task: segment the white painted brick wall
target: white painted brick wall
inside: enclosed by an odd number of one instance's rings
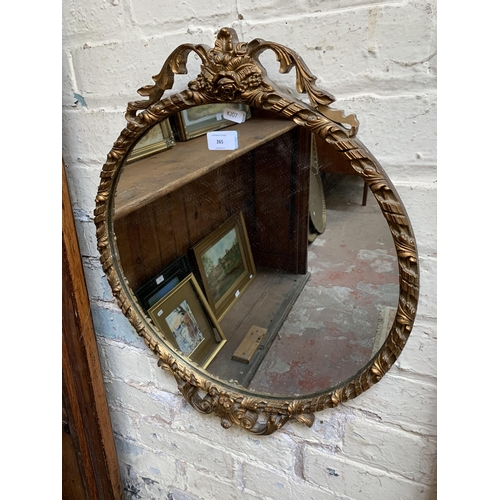
[[[177,2],[145,0],[70,0],[63,2],[63,149],[84,263],[118,453],[127,498],[170,498],[174,500],[285,499],[430,500],[435,497],[436,469],[436,211],[436,0],[392,1],[355,0],[229,1],[188,0]],[[101,167],[112,144],[125,126],[124,112],[128,101],[139,99],[136,89],[152,82],[169,53],[181,43],[203,43],[212,47],[215,33],[223,26],[232,26],[245,42],[259,37],[283,44],[297,51],[318,79],[318,84],[338,98],[334,106],[357,114],[361,124],[359,137],[382,163],[403,199],[416,234],[421,261],[421,296],[414,330],[403,353],[388,374],[368,392],[336,409],[320,412],[312,429],[296,423],[287,424],[280,432],[268,437],[253,436],[238,428],[222,429],[217,419],[197,414],[179,394],[174,378],[156,367],[156,360],[117,308],[98,260],[92,211]],[[260,56],[272,79],[292,87],[295,74],[280,75],[272,52]],[[189,60],[190,75],[178,77],[173,90],[180,89],[198,70],[198,61],[192,55]]]
[[[338,457],[333,454],[327,453],[320,449],[308,447],[304,453],[304,478],[313,484],[330,489],[332,491],[348,492],[350,498],[362,500],[409,500],[433,498],[433,488],[422,484],[407,480],[396,474],[388,474],[373,466],[362,465],[358,462]]]

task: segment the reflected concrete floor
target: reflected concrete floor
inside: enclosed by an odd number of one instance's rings
[[[363,180],[356,175],[326,174],[324,178],[327,218],[326,230],[309,245],[308,262],[311,278],[292,309],[250,385],[249,389],[270,394],[287,396],[311,394],[329,389],[355,374],[366,365],[383,341],[380,337],[376,339],[377,332],[390,311],[397,306],[399,289],[398,269],[395,248],[388,226],[372,193],[368,192],[367,206],[362,206]]]

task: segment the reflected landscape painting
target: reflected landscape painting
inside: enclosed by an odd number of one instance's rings
[[[242,257],[235,227],[201,255],[201,258],[208,283],[214,302],[217,303],[245,271],[244,263]]]

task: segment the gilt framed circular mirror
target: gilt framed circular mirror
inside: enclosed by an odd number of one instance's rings
[[[143,99],[128,104],[125,127],[111,149],[103,167],[96,200],[95,221],[101,261],[115,297],[125,316],[157,357],[160,368],[172,373],[184,398],[198,411],[218,416],[226,429],[235,423],[255,434],[271,434],[293,419],[311,427],[316,412],[332,408],[361,394],[380,380],[398,358],[412,330],[418,301],[419,277],[417,249],[412,227],[399,195],[378,161],[358,138],[358,119],[331,107],[334,97],[316,86],[316,79],[296,52],[280,44],[259,39],[240,43],[233,29],[220,29],[213,48],[202,45],[181,45],[172,52],[151,84],[138,90]],[[258,58],[267,49],[275,54],[282,74],[296,70],[295,90],[307,95],[309,104],[277,89]],[[177,74],[187,74],[187,58],[193,52],[201,62],[200,71],[184,90],[169,94]]]

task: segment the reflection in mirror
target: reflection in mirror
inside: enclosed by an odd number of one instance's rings
[[[354,175],[325,172],[323,179],[326,203],[326,229],[309,245],[308,264],[311,277],[289,314],[249,387],[257,392],[288,395],[304,395],[326,390],[353,376],[373,358],[384,342],[394,321],[399,291],[399,272],[394,244],[386,222],[373,195],[368,193],[366,205],[362,205],[363,180]]]
[[[205,316],[211,322],[213,335],[196,332],[196,346],[203,345],[208,357],[201,359],[194,349],[189,361],[207,367],[207,372],[238,387],[277,396],[304,396],[329,389],[352,377],[369,363],[382,345],[393,324],[399,293],[398,265],[392,235],[375,198],[345,159],[331,146],[290,121],[266,115],[262,110],[233,105],[232,109],[243,111],[247,119],[242,123],[221,123],[221,105],[208,105],[174,115],[162,122],[162,127],[173,139],[168,150],[149,152],[147,157],[137,158],[138,150],[154,142],[155,127],[139,141],[122,168],[115,196],[114,227],[119,257],[124,274],[147,318],[153,311],[163,311],[162,305],[175,303],[176,286],[189,275],[198,284],[207,302]],[[213,246],[230,232],[221,232],[231,217],[242,217],[245,235],[231,252],[219,250],[219,262],[205,273],[194,248],[208,240]],[[238,130],[238,150],[208,151],[206,133],[211,130]],[[212,299],[207,279],[221,273],[229,280],[224,292],[230,291],[232,299],[219,315]],[[248,258],[240,260],[250,279],[238,281],[239,271],[227,271],[230,260],[235,270],[241,269],[233,262],[236,255],[249,253],[256,270],[249,272]],[[320,229],[311,207],[326,218],[326,225]],[[319,182],[319,190],[311,190],[316,198],[309,199],[308,181]],[[310,178],[311,161],[317,162],[319,175]],[[173,344],[172,335],[166,342],[185,355],[187,351]],[[185,119],[197,115],[198,123]],[[214,342],[225,342],[215,349]]]
[[[173,147],[175,143],[174,135],[169,120],[163,120],[162,122],[156,125],[138,141],[125,161],[128,163],[150,156]]]

